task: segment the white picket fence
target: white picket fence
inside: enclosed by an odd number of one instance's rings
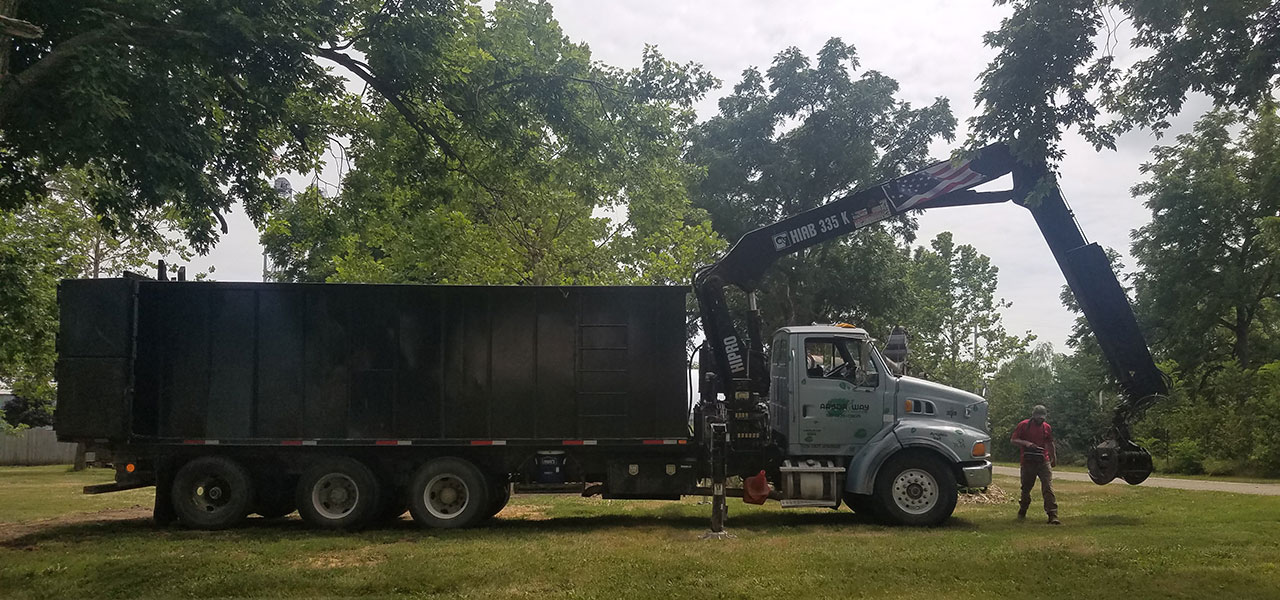
[[[56,434],[52,429],[44,428],[25,430],[15,435],[0,434],[0,466],[28,465],[72,464],[75,459],[77,444],[57,442]]]

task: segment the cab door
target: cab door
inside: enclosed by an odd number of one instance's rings
[[[769,410],[771,427],[777,435],[789,439],[794,435],[791,410],[792,394],[792,365],[794,361],[790,342],[792,335],[784,331],[780,331],[774,337],[770,346],[770,367]]]
[[[882,401],[880,368],[865,340],[850,337],[827,335],[806,335],[796,353],[796,383],[792,406],[796,412],[797,430],[791,438],[789,451],[793,454],[852,456],[880,429],[882,422]]]

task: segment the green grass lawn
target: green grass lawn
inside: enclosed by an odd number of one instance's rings
[[[1015,504],[961,504],[949,526],[930,530],[885,528],[844,510],[784,511],[775,507],[748,507],[732,499],[729,526],[737,540],[701,541],[710,509],[692,499],[677,503],[609,501],[558,496],[519,496],[489,527],[459,531],[420,530],[408,519],[389,527],[350,535],[309,530],[295,518],[279,522],[254,521],[237,531],[211,532],[153,528],[138,509],[103,514],[121,520],[95,521],[94,511],[150,505],[148,490],[84,499],[76,495],[80,485],[109,479],[109,472],[67,473],[64,468],[2,468],[0,478],[0,596],[22,598],[404,596],[426,598],[861,598],[1122,598],[1280,598],[1280,498],[1112,485],[1058,482],[1064,526],[1048,527],[1038,518],[1015,522]],[[1015,486],[1011,478],[996,478],[1007,491]]]
[[[154,504],[154,489],[142,489],[110,494],[85,495],[80,492],[84,486],[112,481],[114,472],[109,470],[94,469],[74,473],[68,466],[46,467],[0,467],[0,524],[52,518],[67,515],[138,506],[149,508]]]

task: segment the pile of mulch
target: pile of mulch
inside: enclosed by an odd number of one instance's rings
[[[959,496],[959,503],[964,504],[975,504],[979,505],[992,504],[1001,504],[1017,501],[1012,495],[1006,492],[996,484],[993,483],[986,488],[970,488],[966,490],[962,490]]]

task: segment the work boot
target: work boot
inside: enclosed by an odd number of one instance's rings
[[[1056,513],[1048,513],[1048,519],[1047,524],[1052,525],[1061,525],[1061,521],[1058,518]]]

